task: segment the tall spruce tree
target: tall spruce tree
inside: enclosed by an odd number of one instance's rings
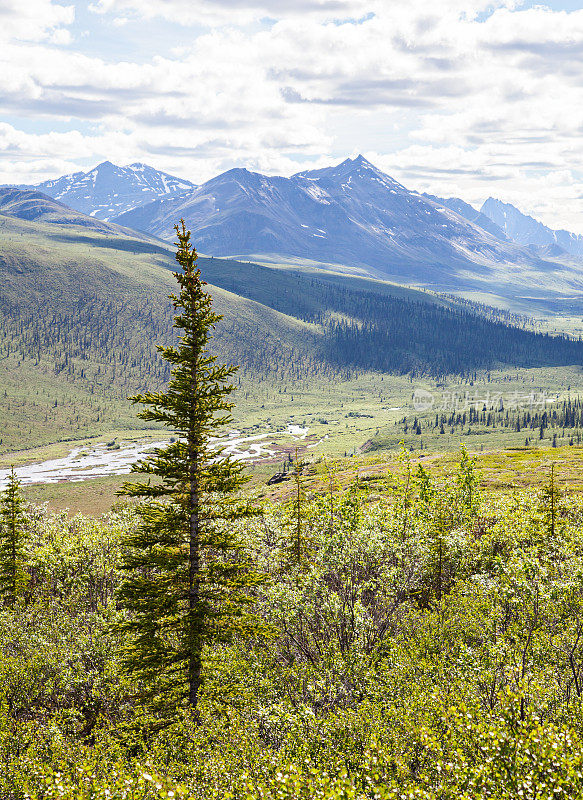
[[[18,597],[22,595],[28,581],[26,571],[26,519],[24,511],[24,501],[20,491],[20,483],[17,479],[13,468],[8,479],[8,483],[0,498],[0,593],[10,604],[14,604]]]
[[[236,494],[245,481],[241,465],[220,454],[209,439],[231,419],[232,404],[227,398],[234,388],[228,381],[237,368],[218,364],[207,348],[214,327],[222,317],[215,313],[196,264],[197,255],[183,220],[175,229],[178,237],[176,259],[182,269],[174,274],[181,290],[178,296],[171,295],[177,314],[173,325],[182,332],[178,346],[157,347],[173,369],[167,392],[147,393],[130,398],[133,402],[146,405],[139,415],[144,420],[163,423],[179,438],[132,468],[156,478],[126,483],[121,493],[143,499],[138,509],[141,524],[127,539],[126,577],[121,587],[120,602],[127,612],[122,628],[126,636],[125,667],[142,683],[145,701],[165,719],[173,720],[181,708],[197,709],[203,676],[203,659],[205,646],[260,632],[262,626],[250,610],[252,589],[261,579],[246,560],[232,526],[233,521],[256,512]]]

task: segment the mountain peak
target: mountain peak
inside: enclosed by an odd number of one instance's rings
[[[360,154],[354,158],[347,158],[336,166],[329,168],[333,170],[361,168],[370,169],[378,171],[376,167],[361,154]]]
[[[502,229],[508,238],[520,245],[537,248],[537,252],[547,255],[558,255],[557,247],[573,255],[579,256],[583,255],[583,237],[563,230],[553,230],[531,216],[524,213],[511,204],[489,197],[484,203],[480,212],[484,214]]]
[[[146,164],[137,162],[128,166],[119,166],[106,159],[86,172],[81,172],[47,181],[33,187],[64,203],[71,208],[105,221],[111,218],[150,201],[185,192],[195,187],[191,182],[160,171]]]
[[[374,165],[361,154],[360,153],[357,157],[352,160],[352,162],[356,165],[361,165],[371,167],[375,169]]]
[[[404,187],[369,161],[361,153],[353,159],[347,158],[337,165],[298,173],[291,177],[312,180],[327,179],[336,180],[354,180],[367,182],[376,181],[396,190],[404,190]]]
[[[131,170],[135,172],[146,172],[151,173],[160,172],[153,167],[143,162],[136,162],[129,164],[122,168],[124,169]],[[164,172],[159,174],[165,174]]]

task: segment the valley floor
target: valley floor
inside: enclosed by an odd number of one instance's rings
[[[552,465],[555,465],[555,480],[560,487],[572,494],[583,493],[583,445],[538,448],[494,449],[473,454],[485,488],[490,494],[504,494],[514,491],[537,490],[548,482]],[[307,463],[303,473],[303,488],[309,494],[317,494],[326,491],[331,475],[338,488],[350,486],[356,479],[382,492],[402,470],[398,449],[370,455],[362,454],[346,457],[313,457]],[[37,504],[46,504],[51,511],[66,511],[71,515],[81,513],[90,516],[100,516],[128,501],[117,494],[128,475],[110,475],[79,482],[68,481],[24,486],[22,492],[28,501]],[[292,479],[268,486],[267,481],[283,467],[283,462],[272,459],[248,464],[249,488],[259,498],[277,502],[288,502],[295,491]],[[438,480],[451,471],[459,458],[459,449],[447,452],[411,453],[411,464],[416,468],[420,463]],[[304,459],[306,446],[298,448],[298,457]],[[295,449],[290,448],[289,455],[295,459]],[[294,468],[288,463],[287,467],[290,471]]]

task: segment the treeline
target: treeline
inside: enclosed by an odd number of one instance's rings
[[[500,364],[524,367],[573,365],[583,363],[583,344],[581,340],[535,333],[461,310],[445,308],[436,305],[357,294],[351,303],[353,319],[331,320],[327,327],[326,352],[331,363],[340,363],[378,371],[393,371],[432,375],[438,377],[450,374],[467,374],[479,369],[488,369]],[[334,311],[343,313],[345,307],[341,306]]]
[[[505,408],[503,400],[488,406],[484,404],[477,407],[471,405],[463,410],[438,411],[424,416],[404,417],[398,422],[404,434],[441,433],[468,433],[486,430],[504,429],[516,432],[524,431],[528,439],[534,437],[542,439],[549,434],[556,439],[556,435],[569,436],[572,444],[581,444],[583,428],[583,400],[579,397],[548,406],[544,398],[529,408]]]
[[[48,298],[20,305],[0,303],[0,358],[16,357],[24,361],[32,361],[35,366],[43,367],[48,358],[51,371],[67,380],[87,380],[93,382],[97,393],[100,385],[106,385],[108,392],[121,396],[143,385],[146,376],[161,384],[170,377],[167,365],[156,357],[155,337],[172,335],[171,304],[154,301],[145,296],[134,298],[130,304],[126,297],[106,299],[88,294],[65,303],[54,303]]]

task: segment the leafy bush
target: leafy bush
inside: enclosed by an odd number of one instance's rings
[[[437,484],[426,471],[414,470],[404,454],[399,474],[338,490],[331,479],[328,490],[290,505],[268,507],[262,517],[240,521],[232,530],[268,581],[254,592],[255,611],[274,633],[247,644],[237,641],[206,647],[199,723],[185,713],[175,725],[155,732],[155,721],[143,711],[140,685],[124,678],[119,670],[121,643],[115,631],[123,538],[136,522],[135,512],[128,507],[98,520],[48,514],[39,508],[28,513],[28,587],[21,603],[0,608],[0,797],[12,800],[143,800],[184,797],[200,800],[289,800],[306,797],[327,800],[497,800],[583,797],[583,502],[577,497],[560,496],[552,486],[540,493],[491,498],[479,492],[478,477],[466,455],[449,479]],[[299,531],[303,544],[300,559],[290,559],[290,541]]]

